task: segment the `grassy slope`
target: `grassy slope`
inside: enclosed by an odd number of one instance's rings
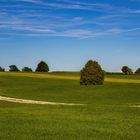
[[[134,108],[128,107],[132,104],[136,104],[140,103],[140,84],[121,83],[109,82],[102,86],[93,86],[85,87],[79,85],[79,81],[75,80],[62,79],[56,78],[48,79],[34,78],[14,76],[0,76],[0,95],[22,98],[31,99],[51,101],[62,102],[85,103],[87,106],[77,107],[56,106],[42,105],[30,105],[10,103],[6,102],[0,101],[0,140],[27,140],[25,139],[34,140],[44,140],[42,139],[53,140],[64,139],[73,140],[77,139],[84,140],[91,140],[95,139],[100,140],[106,139],[107,140],[111,139],[115,140],[140,139],[139,128],[140,130],[140,108]],[[70,72],[69,74],[59,74],[62,76],[70,76]],[[110,78],[122,78],[122,76],[114,76]],[[138,76],[133,79],[140,79]],[[129,79],[129,76],[124,78]]]
[[[1,72],[0,71],[0,76],[8,76],[25,77],[36,78],[47,79],[45,78],[50,79],[58,79],[73,80],[79,80],[80,78],[80,73],[76,72],[71,72],[73,73],[68,72],[52,73],[42,73],[44,74],[40,73],[25,73],[17,72],[19,73],[14,72],[16,73],[4,72],[5,73]],[[138,75],[132,75],[128,76],[124,75],[106,75],[105,80],[107,82],[127,83],[140,83],[140,76]]]

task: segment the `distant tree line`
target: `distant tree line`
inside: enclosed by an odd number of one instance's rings
[[[9,68],[9,72],[33,72],[33,70],[31,68],[27,67],[22,68],[21,70],[15,65],[10,65]],[[37,69],[36,67],[35,72],[49,72],[49,67],[47,63],[43,61],[42,61],[37,65]],[[0,72],[5,72],[5,69],[1,67],[0,68]]]
[[[128,75],[134,75],[132,74],[140,75],[140,68],[138,68],[134,73],[131,68],[127,66],[123,66],[121,70],[122,72],[123,73],[119,72],[107,72],[103,70],[103,71],[105,74],[116,75],[123,75],[121,74]],[[35,70],[35,72],[49,72],[49,68],[48,64],[44,61],[40,61],[37,66]],[[33,72],[33,70],[31,68],[27,67],[22,68],[21,70],[15,65],[10,65],[9,67],[9,71],[12,72]],[[83,69],[84,71],[87,67],[88,71],[89,69],[93,69],[95,70],[97,68],[98,62],[90,60],[89,60],[85,66],[86,67],[82,69],[81,72],[82,73],[84,73]],[[0,72],[5,72],[5,69],[0,66]],[[97,66],[94,68],[94,66],[92,66],[93,64]],[[99,66],[101,67],[100,64]]]
[[[104,82],[104,75],[107,74],[114,74],[121,75],[119,74],[130,75],[134,75],[132,74],[140,75],[140,68],[139,68],[134,72],[133,73],[132,69],[127,66],[123,66],[121,70],[123,72],[121,73],[113,73],[105,72],[101,67],[99,63],[98,65],[98,62],[91,60],[89,60],[85,65],[80,72],[80,84],[83,85],[102,85]],[[49,72],[49,68],[48,64],[44,61],[40,61],[42,62],[39,62],[35,70],[35,72]],[[22,68],[22,70],[21,70],[15,65],[10,65],[9,67],[9,71],[12,72],[33,72],[33,70],[31,68],[27,67]],[[0,67],[0,72],[4,72],[5,70],[4,68]]]
[[[105,70],[105,74],[112,75],[123,75],[121,74],[126,75],[135,75],[133,74],[137,75],[140,75],[140,68],[138,68],[134,73],[133,71],[130,67],[126,66],[123,66],[121,70],[123,72],[106,72]]]
[[[138,68],[134,73],[132,69],[127,66],[123,66],[122,69],[123,74],[126,75],[134,75],[132,74],[140,75],[140,68]]]

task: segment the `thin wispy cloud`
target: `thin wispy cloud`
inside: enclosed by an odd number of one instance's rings
[[[81,1],[77,1],[69,0],[71,1],[65,0],[54,0],[50,1],[38,0],[16,0],[20,2],[25,2],[32,3],[36,5],[38,5],[44,7],[51,8],[62,9],[66,9],[83,10],[96,11],[100,12],[104,12],[111,13],[109,12],[116,13],[129,13],[127,12],[134,13],[139,13],[139,11],[140,9],[130,9],[127,7],[121,6],[123,7],[119,6],[121,7],[116,6],[106,3],[89,2],[83,1],[85,2]]]
[[[71,9],[84,10],[97,11],[95,10],[100,11],[101,9],[101,11],[105,10],[103,11],[108,10],[113,10],[113,7],[111,5],[98,3],[90,4],[85,2],[75,1],[59,0],[54,0],[50,2],[51,1],[35,0],[15,0],[21,2],[26,2],[36,4],[42,6],[54,8],[63,9]]]
[[[71,1],[67,0],[47,0],[49,1],[43,0],[0,0],[0,26],[1,36],[6,33],[12,36],[17,34],[23,36],[21,35],[46,36],[72,37],[79,38],[98,37],[107,35],[111,35],[132,32],[138,32],[140,23],[139,18],[140,9],[126,6],[113,5],[109,3],[100,3],[91,1],[79,0],[76,1],[72,0]]]

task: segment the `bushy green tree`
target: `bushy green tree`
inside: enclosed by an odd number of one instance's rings
[[[85,67],[81,70],[80,84],[83,85],[102,85],[104,82],[104,72],[101,67],[98,63],[98,62],[90,60],[86,63]]]
[[[135,73],[135,74],[140,75],[140,68],[138,68]]]
[[[37,67],[35,71],[38,72],[49,72],[49,67],[46,62],[42,61],[37,65]]]
[[[12,72],[19,72],[20,71],[16,65],[10,65],[9,68],[10,68],[9,71]]]
[[[27,67],[24,67],[22,70],[22,72],[33,72],[31,68]]]
[[[133,73],[132,69],[127,66],[123,66],[122,68],[122,72],[126,75],[132,75]]]
[[[0,72],[4,72],[6,70],[4,68],[0,67]]]

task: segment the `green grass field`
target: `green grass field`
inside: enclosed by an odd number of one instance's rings
[[[0,140],[140,140],[140,108],[131,106],[136,105],[140,105],[140,76],[133,76],[113,75],[106,76],[105,80],[105,84],[101,86],[79,86],[79,73],[68,73],[51,73],[47,74],[21,73],[0,73],[0,96],[5,96],[26,99],[70,103],[75,103],[86,104],[83,106],[72,106],[50,105],[36,105],[26,104],[12,103],[4,101],[0,101]]]

